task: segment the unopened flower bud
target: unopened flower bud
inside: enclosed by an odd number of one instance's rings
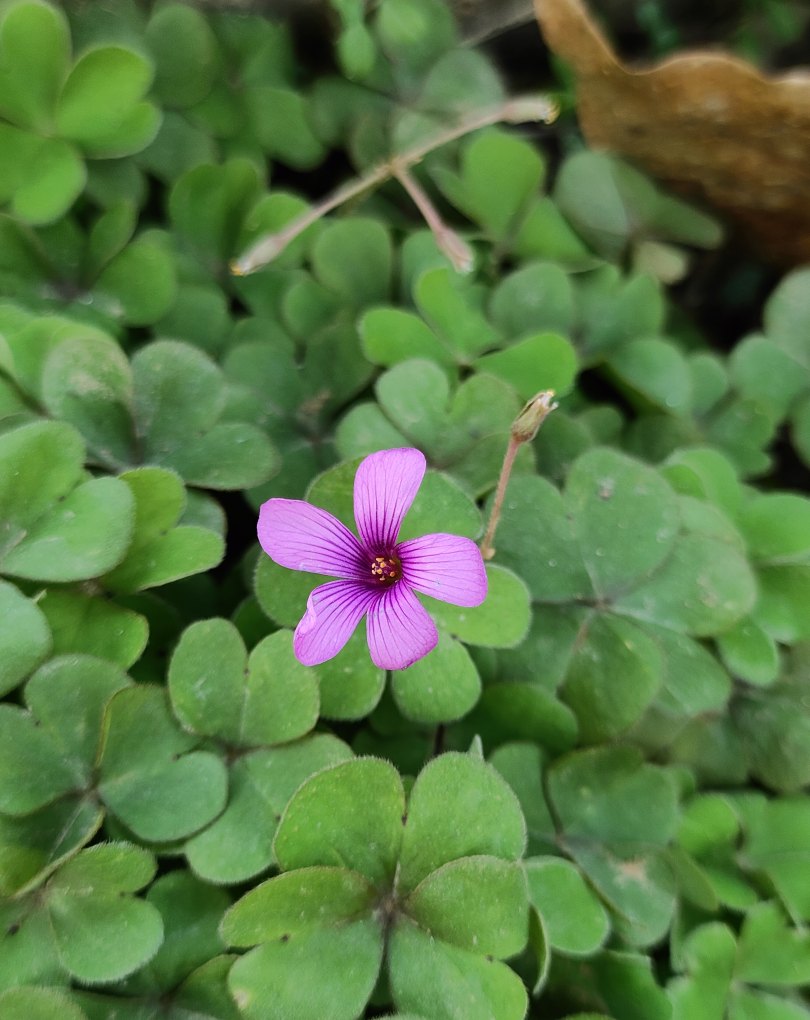
[[[242,277],[250,274],[272,261],[284,250],[296,234],[287,227],[276,233],[264,237],[240,257],[231,261],[228,266],[232,276]]]
[[[440,251],[448,258],[456,272],[466,275],[472,271],[474,264],[474,254],[472,249],[463,238],[450,228],[443,226],[433,232]]]
[[[547,96],[539,95],[519,97],[508,101],[504,106],[502,114],[504,121],[511,123],[521,123],[529,121],[541,121],[551,125],[557,118],[561,109],[555,99]]]
[[[514,421],[511,428],[511,434],[514,440],[520,443],[524,443],[533,440],[544,420],[558,405],[553,399],[555,395],[553,389],[540,392],[528,401]]]

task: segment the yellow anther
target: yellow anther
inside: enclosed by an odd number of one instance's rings
[[[400,560],[396,557],[376,556],[372,561],[370,567],[373,578],[381,583],[386,584],[392,583],[400,578],[402,573]]]

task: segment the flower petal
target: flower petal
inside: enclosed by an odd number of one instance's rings
[[[358,532],[364,545],[372,552],[389,552],[393,549],[402,522],[415,497],[424,476],[426,465],[425,457],[419,450],[411,448],[398,448],[374,453],[363,460],[357,470],[354,486],[354,511]]]
[[[404,580],[411,588],[445,602],[470,607],[479,605],[485,600],[487,593],[487,577],[482,556],[478,546],[470,539],[449,534],[437,533],[420,537],[400,544],[395,551],[401,560]]]
[[[367,558],[358,540],[345,525],[326,511],[303,501],[275,498],[264,503],[261,508],[258,525],[258,537],[263,550],[279,565],[292,569],[347,578],[362,578],[368,575]]]
[[[400,582],[384,590],[376,603],[369,609],[367,623],[367,636],[372,660],[380,669],[404,669],[429,653],[438,643],[438,635],[435,623],[406,583]]]
[[[340,652],[369,608],[381,598],[381,593],[350,580],[340,580],[322,585],[314,589],[309,596],[306,613],[297,626],[294,636],[294,652],[300,663],[310,666],[319,664],[332,658]]]

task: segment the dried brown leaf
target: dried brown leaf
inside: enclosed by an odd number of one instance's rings
[[[578,114],[583,133],[591,146],[609,150],[629,160],[685,197],[707,204],[728,218],[763,256],[788,266],[810,258],[810,73],[798,72],[770,78],[740,58],[717,52],[688,51],[645,69],[630,69],[621,63],[580,0],[535,0],[536,15],[548,47],[570,64],[577,78]]]

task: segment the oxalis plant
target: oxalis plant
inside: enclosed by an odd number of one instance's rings
[[[679,302],[702,250],[720,248],[721,225],[611,156],[587,151],[577,137],[563,83],[537,82],[555,94],[510,95],[491,59],[463,40],[441,0],[332,0],[315,50],[287,22],[210,6],[10,0],[0,17],[0,1020],[524,1020],[808,1020],[810,975],[810,501],[792,489],[810,458],[810,270],[798,268],[776,283],[735,342],[719,344]]]

